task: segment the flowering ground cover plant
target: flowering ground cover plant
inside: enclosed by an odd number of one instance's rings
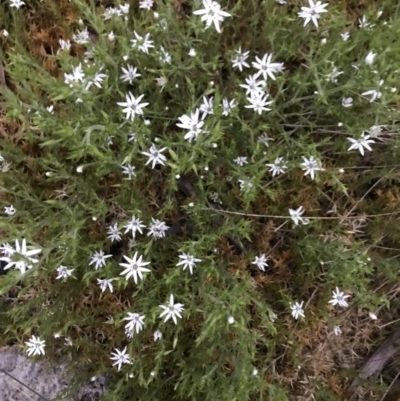
[[[105,400],[328,400],[342,400],[373,340],[378,344],[399,313],[396,297],[400,272],[398,266],[399,164],[398,85],[400,56],[398,6],[393,0],[365,6],[363,10],[338,2],[254,0],[97,2],[78,0],[43,3],[10,0],[0,8],[4,20],[10,21],[1,34],[4,47],[1,130],[1,259],[8,274],[0,276],[0,325],[4,344],[20,344],[31,357],[67,357],[92,375],[108,374],[112,384]],[[379,400],[390,386],[390,371],[377,383],[358,389],[361,399]]]

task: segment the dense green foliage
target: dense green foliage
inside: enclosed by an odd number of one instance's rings
[[[341,342],[354,335],[352,323],[356,315],[373,324],[367,314],[390,310],[394,319],[397,312],[391,291],[400,278],[396,249],[400,236],[397,213],[400,200],[398,183],[399,129],[398,92],[400,56],[398,1],[380,2],[380,9],[365,8],[365,17],[372,25],[359,27],[363,14],[346,13],[345,2],[331,2],[320,18],[318,29],[297,15],[306,2],[294,1],[281,5],[271,0],[220,0],[222,9],[232,15],[221,22],[222,33],[206,26],[193,11],[204,8],[201,1],[159,1],[150,11],[133,4],[127,14],[104,19],[104,5],[74,0],[71,13],[83,22],[63,26],[39,55],[27,45],[27,38],[22,33],[24,14],[36,9],[35,2],[16,10],[3,5],[2,15],[11,18],[4,56],[7,85],[2,87],[1,154],[1,209],[13,205],[17,212],[0,220],[2,241],[11,245],[25,237],[29,247],[41,249],[37,262],[24,274],[14,268],[0,278],[0,332],[5,333],[0,344],[24,344],[33,334],[46,341],[46,356],[65,355],[92,374],[109,373],[112,386],[105,400],[228,400],[288,400],[314,393],[315,399],[338,399],[354,372],[345,364],[331,365],[327,373],[304,362],[315,350],[311,342],[339,341],[332,337],[333,326],[342,326]],[[251,63],[271,52],[273,63],[283,63],[283,69],[275,68],[275,79],[267,76],[265,89],[272,103],[260,115],[250,108],[245,89],[239,86],[257,71]],[[212,98],[213,113],[206,116],[198,138],[188,141],[178,119],[200,107],[204,97]],[[148,264],[142,280],[125,279],[120,265],[137,252]],[[171,293],[184,307],[181,320],[164,322],[159,316]],[[126,119],[120,104],[128,93],[148,104],[133,120]],[[127,311],[144,315],[144,329],[129,339],[123,330]],[[133,361],[118,372],[110,359],[111,353],[126,347]],[[349,310],[328,304],[335,286],[349,295]],[[153,166],[145,154],[153,144],[164,152],[165,163]],[[170,227],[161,239],[147,234],[155,218]],[[191,273],[177,264],[183,252],[200,259]],[[302,163],[313,155],[320,167],[314,180],[302,169]],[[358,139],[367,134],[373,142],[362,156],[348,138]],[[131,44],[136,33],[154,42],[147,54]],[[123,228],[134,215],[147,227],[133,236]],[[242,72],[231,64],[239,48],[250,53]],[[95,251],[112,255],[99,270],[89,264]],[[310,224],[295,224],[289,212],[302,206]],[[122,69],[131,64],[141,76],[129,82],[121,80]],[[284,174],[271,174],[270,165],[281,156],[287,165]],[[291,316],[291,304],[303,301],[305,317],[297,320]],[[88,43],[78,45],[71,36],[89,27]],[[114,292],[100,290],[97,279],[113,279]],[[111,241],[108,230],[115,223],[121,232],[121,240]],[[222,105],[224,97],[238,103],[227,116]],[[264,253],[268,265],[263,272],[253,261]],[[72,49],[58,51],[60,38],[72,40]],[[60,265],[72,270],[72,276],[58,279]],[[343,107],[342,98],[353,97],[352,107]],[[380,92],[374,102],[365,91]],[[377,54],[371,63],[364,61],[370,52]],[[129,166],[135,167],[131,177],[122,170]],[[240,165],[234,159],[247,156],[247,163]],[[153,340],[155,330],[162,332],[162,339]],[[64,338],[71,338],[72,346],[64,346]],[[79,65],[85,77],[76,78]],[[104,74],[96,86],[95,74]],[[76,75],[66,83],[66,74]],[[346,41],[340,34],[351,33]]]

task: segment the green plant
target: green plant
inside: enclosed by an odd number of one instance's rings
[[[350,302],[367,310],[391,304],[384,292],[375,293],[376,287],[398,283],[398,268],[378,247],[394,248],[399,238],[396,217],[398,200],[397,173],[399,156],[397,94],[399,47],[396,40],[400,32],[397,2],[386,1],[379,16],[371,9],[363,28],[351,26],[341,4],[330,4],[315,28],[311,22],[305,27],[297,14],[305,4],[281,5],[274,1],[226,1],[220,5],[232,15],[221,22],[222,34],[207,28],[192,11],[203,8],[200,2],[158,2],[156,12],[117,4],[107,11],[93,3],[75,0],[76,12],[84,22],[75,31],[72,47],[64,36],[61,50],[51,49],[42,64],[11,31],[5,69],[12,85],[3,89],[4,123],[17,123],[21,132],[2,139],[1,206],[13,205],[17,212],[0,220],[4,243],[26,238],[29,246],[42,249],[38,263],[23,257],[27,273],[14,269],[0,279],[0,293],[18,293],[17,300],[2,306],[4,341],[22,343],[32,334],[46,340],[46,353],[54,356],[61,346],[64,354],[79,356],[79,362],[96,374],[106,372],[114,379],[107,400],[246,400],[259,399],[284,400],[296,393],[282,377],[294,377],[309,330],[312,326],[344,323],[346,317],[327,305],[335,286],[351,294]],[[172,295],[181,308],[165,322],[160,315]],[[115,352],[129,355],[118,374],[109,357]],[[298,302],[306,317],[295,324],[289,308]],[[5,262],[13,264],[24,252],[9,253],[10,247],[3,246]],[[122,329],[128,312],[134,314],[131,326]],[[62,337],[71,338],[72,347],[63,346]],[[24,10],[11,10],[16,19]],[[162,338],[154,339],[154,332],[162,332]],[[138,273],[138,258],[144,269]]]

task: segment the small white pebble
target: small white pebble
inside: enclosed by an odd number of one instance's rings
[[[175,177],[177,180],[180,179],[181,176],[178,174],[176,175],[175,176]]]
[[[339,171],[339,173],[344,173],[344,169],[342,168],[340,168]]]
[[[187,205],[190,207],[194,207],[194,203],[192,202],[191,202]]]

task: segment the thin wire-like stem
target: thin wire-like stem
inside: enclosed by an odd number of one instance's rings
[[[289,219],[290,219],[290,216],[274,215],[267,215],[257,214],[238,212],[220,209],[208,208],[202,208],[202,210],[218,212],[218,213],[236,215],[248,217],[261,218]],[[310,220],[335,220],[356,219],[361,217],[359,216],[317,216],[306,216],[308,217],[301,216]],[[378,214],[362,215],[363,217],[368,218],[387,216],[395,215],[400,213],[400,211],[393,212],[383,213]]]
[[[380,401],[383,401],[389,392],[391,388],[396,381],[400,375],[400,370],[392,381],[387,389],[383,395]]]

